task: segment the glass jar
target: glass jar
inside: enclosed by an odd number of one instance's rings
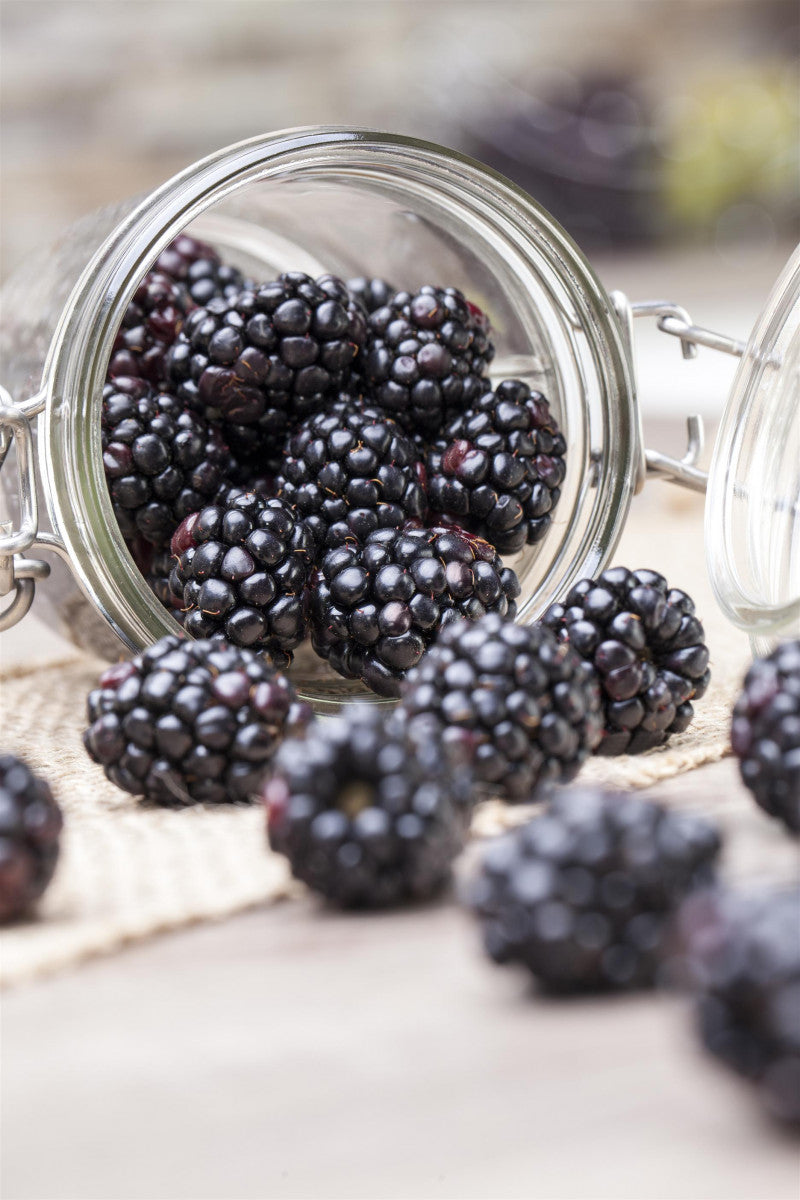
[[[0,628],[9,628],[28,610],[35,590],[74,641],[108,657],[143,647],[177,626],[143,581],[116,526],[103,473],[100,442],[101,392],[115,334],[139,281],[168,242],[185,229],[217,246],[225,260],[262,279],[286,270],[380,275],[405,288],[438,278],[467,292],[491,317],[497,351],[491,377],[521,379],[547,394],[568,443],[567,474],[551,528],[543,542],[509,559],[523,584],[518,620],[531,621],[578,579],[601,570],[613,554],[634,494],[651,471],[702,491],[706,478],[694,465],[702,433],[697,418],[690,423],[690,447],[681,463],[644,449],[632,358],[632,318],[651,313],[665,331],[678,335],[687,356],[701,340],[741,353],[744,348],[694,327],[684,310],[666,302],[632,306],[620,293],[607,294],[583,255],[546,211],[505,178],[455,152],[400,136],[349,129],[316,127],[272,134],[234,145],[189,168],[140,201],[86,220],[68,232],[58,245],[19,272],[3,290],[4,321],[0,349],[0,462],[12,519],[0,533],[0,596],[7,597]],[[781,601],[797,604],[797,554],[781,578],[789,593]],[[309,691],[321,699],[331,688],[318,670]],[[776,491],[798,479],[790,470],[781,474]],[[56,556],[52,567],[32,556],[42,550]],[[740,506],[724,519],[732,529],[741,515]]]

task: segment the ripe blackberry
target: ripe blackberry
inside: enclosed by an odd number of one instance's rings
[[[200,638],[222,633],[231,643],[265,651],[276,665],[289,665],[292,650],[305,638],[307,626],[305,590],[311,567],[312,538],[302,522],[284,501],[250,492],[231,497],[227,506],[211,505],[184,521],[174,535],[171,548],[176,561],[169,579],[172,593],[182,601],[186,632]]]
[[[473,623],[458,622],[442,630],[434,646],[407,679],[401,706],[411,727],[435,717],[445,743],[467,746],[478,783],[486,793],[512,801],[529,801],[538,785],[572,778],[599,739],[602,720],[599,692],[593,674],[576,654],[540,625],[517,625],[494,612]]]
[[[337,403],[332,409],[308,417],[291,438],[277,480],[279,494],[297,510],[312,533],[318,549],[335,547],[346,541],[362,542],[368,534],[380,528],[397,528],[410,519],[424,517],[427,507],[421,466],[415,446],[395,421],[379,410]]]
[[[698,1030],[706,1048],[739,1074],[757,1083],[769,1112],[784,1121],[800,1125],[800,887],[745,893],[709,891],[688,899],[680,913],[680,947],[696,990]]]
[[[793,833],[800,833],[800,639],[781,644],[767,657],[755,661],[747,673],[741,693],[734,707],[731,734],[732,747],[739,760],[741,776],[759,804],[769,815],[779,818]]]
[[[182,402],[170,394],[156,391],[143,379],[122,377],[107,383],[103,391],[101,426],[103,462],[114,512],[123,536],[132,541],[138,534],[156,546],[166,546],[179,521],[212,499],[230,467],[230,455],[220,433],[198,414],[186,411]]]
[[[397,419],[407,431],[429,436],[438,434],[450,418],[476,401],[487,388],[485,376],[494,352],[486,317],[456,289],[425,285],[415,293],[397,292],[389,302],[372,312],[368,319],[368,340],[361,357],[361,369],[371,400]]]
[[[290,682],[255,652],[230,645],[220,638],[192,641],[169,635],[131,660],[108,668],[88,698],[89,727],[84,735],[84,745],[93,760],[103,766],[106,776],[120,788],[159,804],[171,806],[245,801],[258,791],[266,764],[283,737],[304,728],[311,716],[307,706],[299,703]]]
[[[562,992],[652,987],[659,977],[672,917],[687,892],[709,881],[721,841],[713,825],[694,815],[673,812],[630,794],[575,788],[556,793],[544,814],[491,842],[483,855],[482,866],[466,897],[482,921],[485,949],[497,963],[521,962],[547,991]]]
[[[502,554],[512,553],[541,540],[549,529],[564,477],[566,443],[544,397],[519,381],[507,380],[482,395],[469,410],[457,415],[427,457],[428,498],[432,509],[449,515],[493,543]]]
[[[61,812],[46,781],[36,776],[22,760],[10,754],[0,755],[0,922],[8,922],[26,913],[47,887],[54,873],[59,852],[59,839],[63,823]]]
[[[114,343],[107,373],[109,379],[120,377],[139,377],[157,385],[165,384],[168,377],[165,359],[167,352],[180,333],[192,303],[185,288],[160,272],[150,271],[143,279],[126,311]]]
[[[247,286],[251,286],[238,269],[223,263],[218,253],[210,245],[183,233],[168,245],[156,261],[156,269],[174,280],[184,285],[195,305],[205,305],[215,298],[229,298]]]
[[[470,804],[469,774],[446,769],[434,743],[411,747],[400,729],[374,706],[358,705],[345,715],[313,726],[304,740],[288,740],[280,747],[264,791],[270,846],[289,858],[293,875],[330,900],[344,907],[382,906],[430,897],[448,880],[451,864],[465,842]]]
[[[183,331],[170,350],[168,366],[181,398],[209,419],[223,421],[237,457],[261,458],[272,465],[292,424],[325,406],[330,395],[347,382],[357,353],[366,336],[365,315],[342,281],[328,274],[315,281],[303,273],[291,272],[253,289],[247,289],[228,299],[218,298],[190,314]]]
[[[710,679],[708,650],[703,641],[705,633],[687,593],[669,588],[664,577],[649,570],[631,571],[620,567],[605,571],[595,580],[582,580],[572,588],[563,602],[552,605],[543,616],[543,623],[568,642],[596,670],[603,697],[605,720],[603,738],[595,752],[602,755],[637,754],[663,744],[671,734],[686,730],[694,714],[691,700],[702,697]]]
[[[383,279],[363,276],[349,279],[347,283],[348,290],[369,314],[389,303],[396,293],[397,289]]]
[[[185,615],[182,609],[182,599],[174,594],[170,586],[170,575],[176,562],[169,548],[159,549],[153,554],[149,567],[144,573],[148,586],[160,602],[182,626]]]
[[[345,678],[360,679],[380,695],[399,696],[402,678],[418,662],[441,628],[462,617],[477,619],[489,611],[513,617],[520,588],[515,572],[503,566],[493,546],[458,529],[408,527],[401,529],[381,529],[369,535],[362,546],[347,544],[326,552],[311,584],[311,630],[313,647]]]

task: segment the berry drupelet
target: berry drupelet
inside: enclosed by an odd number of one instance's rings
[[[349,291],[362,306],[366,313],[370,314],[376,310],[390,303],[398,290],[382,278],[377,278],[360,276],[346,280]]]
[[[122,377],[107,383],[103,391],[101,426],[103,463],[114,512],[123,536],[131,542],[139,535],[156,546],[167,546],[175,527],[187,516],[211,500],[230,469],[230,454],[219,433],[201,415],[187,411],[182,402],[172,395],[154,390],[142,379]]]
[[[734,707],[731,734],[732,747],[739,760],[741,776],[760,806],[770,815],[783,821],[790,831],[800,834],[800,639],[780,644],[768,657],[756,660],[747,672],[742,691]]]
[[[482,921],[485,948],[497,963],[517,962],[528,968],[544,990],[555,992],[595,991],[649,987],[658,981],[675,911],[688,892],[710,881],[721,841],[714,827],[700,817],[674,812],[630,794],[575,788],[556,793],[544,814],[489,843],[466,899]]]
[[[206,305],[213,299],[230,297],[249,285],[238,269],[223,263],[218,253],[209,245],[189,235],[182,234],[168,245],[156,261],[156,269],[173,280],[184,285],[193,303],[197,305]]]
[[[304,740],[286,740],[277,754],[264,792],[270,846],[289,858],[293,875],[330,900],[343,907],[376,907],[423,899],[439,891],[449,877],[451,863],[465,842],[470,804],[469,774],[446,769],[435,743],[413,747],[406,741],[402,729],[376,706],[360,705],[349,708],[347,715],[314,725]]]
[[[175,561],[170,548],[156,550],[152,556],[148,569],[143,572],[148,586],[162,605],[169,610],[171,616],[183,625],[185,615],[182,609],[182,599],[174,594],[170,586],[170,575],[175,565]]]
[[[407,521],[425,516],[427,504],[422,481],[424,477],[415,446],[395,421],[379,410],[338,403],[326,411],[309,417],[291,438],[277,481],[278,493],[297,510],[312,533],[318,550],[335,547],[346,541],[362,542],[368,534],[380,528],[397,528]]]
[[[368,341],[361,356],[360,367],[371,402],[378,405],[399,421],[407,431],[425,436],[437,435],[453,415],[471,405],[487,388],[485,376],[494,353],[486,317],[456,289],[425,285],[416,292],[398,292],[388,302],[371,313],[368,320]]]
[[[685,731],[694,716],[691,700],[702,697],[709,683],[709,654],[704,642],[704,632],[689,595],[677,589],[670,589],[662,576],[650,570],[631,571],[620,567],[605,571],[595,580],[582,580],[572,588],[563,602],[552,605],[543,616],[543,623],[571,645],[596,670],[603,696],[605,723],[603,737],[596,752],[604,755],[637,754],[663,744],[672,733]]]
[[[151,271],[143,279],[126,311],[112,349],[107,375],[110,380],[120,376],[144,378],[156,386],[167,382],[166,354],[182,329],[187,315],[193,306],[186,288],[162,273]]]
[[[61,812],[46,781],[36,776],[22,760],[10,754],[0,755],[0,922],[8,922],[25,914],[42,895],[54,874],[59,852],[59,840],[63,822]]]
[[[427,457],[428,500],[432,509],[456,518],[460,524],[488,539],[502,554],[513,553],[542,539],[549,528],[565,474],[566,444],[545,398],[518,380],[505,380],[493,391],[488,390],[466,411],[455,417]]]
[[[705,1047],[740,1075],[756,1083],[769,1111],[775,1118],[800,1127],[800,888],[792,886],[780,889],[744,892],[710,891],[688,898],[679,915],[679,947],[696,993],[697,1026]]]
[[[493,546],[456,528],[422,528],[411,526],[399,530],[387,529],[370,534],[362,546],[348,544],[329,551],[311,581],[311,629],[313,646],[344,678],[360,679],[378,694],[398,696],[404,675],[417,664],[442,627],[462,617],[476,619],[490,611],[512,617],[520,585],[514,572],[504,567]]]
[[[442,630],[436,643],[406,680],[401,707],[411,728],[435,718],[444,744],[454,743],[459,752],[466,745],[477,782],[484,793],[513,801],[530,801],[538,785],[572,778],[596,744],[603,724],[599,693],[593,674],[578,656],[541,625],[517,625],[498,614],[490,614],[473,623],[458,622]]]
[[[172,539],[172,552],[176,559],[170,578],[170,587],[185,613],[184,627],[189,635],[202,638],[222,633],[231,643],[264,651],[277,666],[289,665],[292,650],[305,638],[307,626],[305,590],[311,568],[312,538],[302,522],[284,501],[250,492],[231,497],[226,506],[210,505],[183,522]]]
[[[133,659],[107,669],[88,698],[89,727],[83,737],[89,756],[102,766],[109,780],[124,790],[158,804],[170,806],[246,801],[258,791],[266,764],[284,736],[303,729],[310,719],[308,707],[299,703],[289,682],[259,655],[216,638],[191,642],[170,634]]]

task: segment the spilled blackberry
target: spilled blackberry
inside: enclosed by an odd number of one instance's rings
[[[115,515],[123,536],[131,541],[139,535],[156,546],[168,545],[172,533],[182,519],[212,499],[230,467],[230,454],[218,431],[198,414],[186,411],[182,402],[168,393],[156,391],[143,379],[121,377],[105,385],[103,394],[101,425],[103,464]]]
[[[603,697],[605,724],[603,736],[596,752],[603,755],[637,754],[663,744],[671,734],[686,730],[694,715],[691,701],[704,695],[710,678],[703,626],[695,615],[694,604],[686,592],[669,588],[664,577],[649,570],[631,571],[620,567],[605,571],[595,580],[582,580],[572,588],[563,602],[552,605],[543,616],[543,623],[571,645],[596,670]]]
[[[732,747],[738,758],[742,778],[760,806],[771,816],[778,818],[794,833],[800,833],[800,639],[781,644],[767,657],[755,661],[747,672],[742,691],[734,707],[731,734]]]
[[[516,574],[503,566],[493,546],[456,528],[420,528],[412,526],[401,529],[381,529],[369,535],[362,546],[347,544],[327,552],[311,583],[311,628],[313,648],[346,678],[359,679],[381,695],[397,696],[406,673],[417,664],[442,627],[462,617],[476,619],[489,611],[513,617],[520,589]]]
[[[200,638],[222,633],[231,643],[265,651],[276,665],[289,665],[292,650],[305,638],[307,626],[305,590],[311,568],[312,539],[306,528],[286,502],[252,492],[230,497],[227,506],[209,505],[182,523],[172,539],[172,552],[176,559],[170,578],[170,586],[185,613],[184,626],[188,634]]]
[[[349,279],[347,283],[348,290],[361,304],[368,315],[389,303],[396,293],[397,289],[382,279],[363,276]]]
[[[422,479],[423,475],[416,448],[395,421],[379,410],[340,404],[306,419],[290,440],[277,481],[280,495],[293,505],[311,531],[318,549],[335,547],[346,541],[362,542],[368,534],[380,528],[397,528],[410,519],[424,517],[427,505]]]
[[[696,994],[697,1026],[705,1048],[735,1071],[756,1084],[771,1115],[783,1121],[800,1126],[800,887],[748,892],[709,891],[688,899],[680,913],[680,944]]]
[[[63,822],[61,812],[46,781],[33,774],[25,762],[13,755],[0,755],[0,922],[7,922],[26,914],[44,892],[54,874],[59,852],[59,840]]]
[[[573,651],[541,625],[517,625],[494,612],[473,623],[458,622],[442,630],[436,642],[408,678],[401,705],[411,728],[435,718],[445,743],[468,749],[476,779],[484,792],[512,801],[529,801],[540,784],[572,778],[599,739],[602,721],[599,691],[592,672]]]
[[[361,368],[371,401],[388,412],[409,432],[430,436],[438,434],[450,418],[476,401],[487,389],[485,376],[494,352],[486,317],[456,289],[424,285],[416,293],[398,292],[384,305],[371,313],[368,320],[369,336],[361,358]]]
[[[359,705],[349,709],[347,715],[316,724],[304,739],[283,742],[264,790],[270,846],[289,858],[293,875],[336,904],[347,907],[376,907],[427,898],[437,892],[449,878],[451,864],[465,842],[470,801],[468,773],[446,769],[434,743],[413,747],[407,743],[401,730],[375,706]]]
[[[136,377],[145,379],[155,385],[165,384],[168,377],[165,357],[170,347],[179,335],[192,304],[186,289],[162,273],[151,271],[143,279],[126,311],[113,346],[107,374],[109,379],[120,377]]]
[[[217,298],[229,298],[247,286],[251,286],[238,269],[223,263],[218,253],[209,245],[189,235],[182,234],[168,245],[156,261],[156,269],[185,286],[193,303],[202,306]]]
[[[232,646],[220,638],[187,642],[178,636],[166,636],[132,660],[108,668],[88,698],[89,727],[83,737],[89,756],[102,766],[110,781],[126,791],[166,806],[246,801],[258,791],[266,764],[283,737],[299,731],[311,720],[308,707],[300,703],[287,679],[253,651]]]
[[[229,299],[218,298],[193,312],[170,352],[168,366],[181,398],[209,419],[222,421],[237,458],[275,465],[290,426],[311,413],[322,409],[335,391],[347,383],[366,332],[364,311],[350,296],[343,282],[330,274],[315,281],[303,273],[291,272],[256,288],[244,290]]]
[[[575,788],[555,793],[544,814],[489,843],[466,899],[482,921],[485,949],[497,963],[517,962],[527,967],[546,991],[563,992],[629,989],[651,986],[658,980],[674,914],[685,894],[711,880],[721,841],[713,825],[697,816],[674,812],[630,794]]]
[[[544,397],[519,381],[507,379],[478,398],[470,409],[456,416],[427,457],[428,499],[433,510],[450,515],[494,544],[501,554],[513,553],[542,539],[549,528],[564,476],[566,443]]]

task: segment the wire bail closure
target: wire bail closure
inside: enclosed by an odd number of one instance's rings
[[[16,451],[18,483],[18,525],[16,529],[10,520],[0,522],[0,600],[11,595],[11,603],[0,612],[0,632],[8,630],[19,622],[28,612],[33,602],[36,582],[45,579],[50,573],[50,565],[41,560],[26,558],[23,553],[36,543],[38,531],[38,514],[32,433],[29,420],[21,408],[14,405],[7,391],[0,386],[0,469],[2,469],[13,441]]]

